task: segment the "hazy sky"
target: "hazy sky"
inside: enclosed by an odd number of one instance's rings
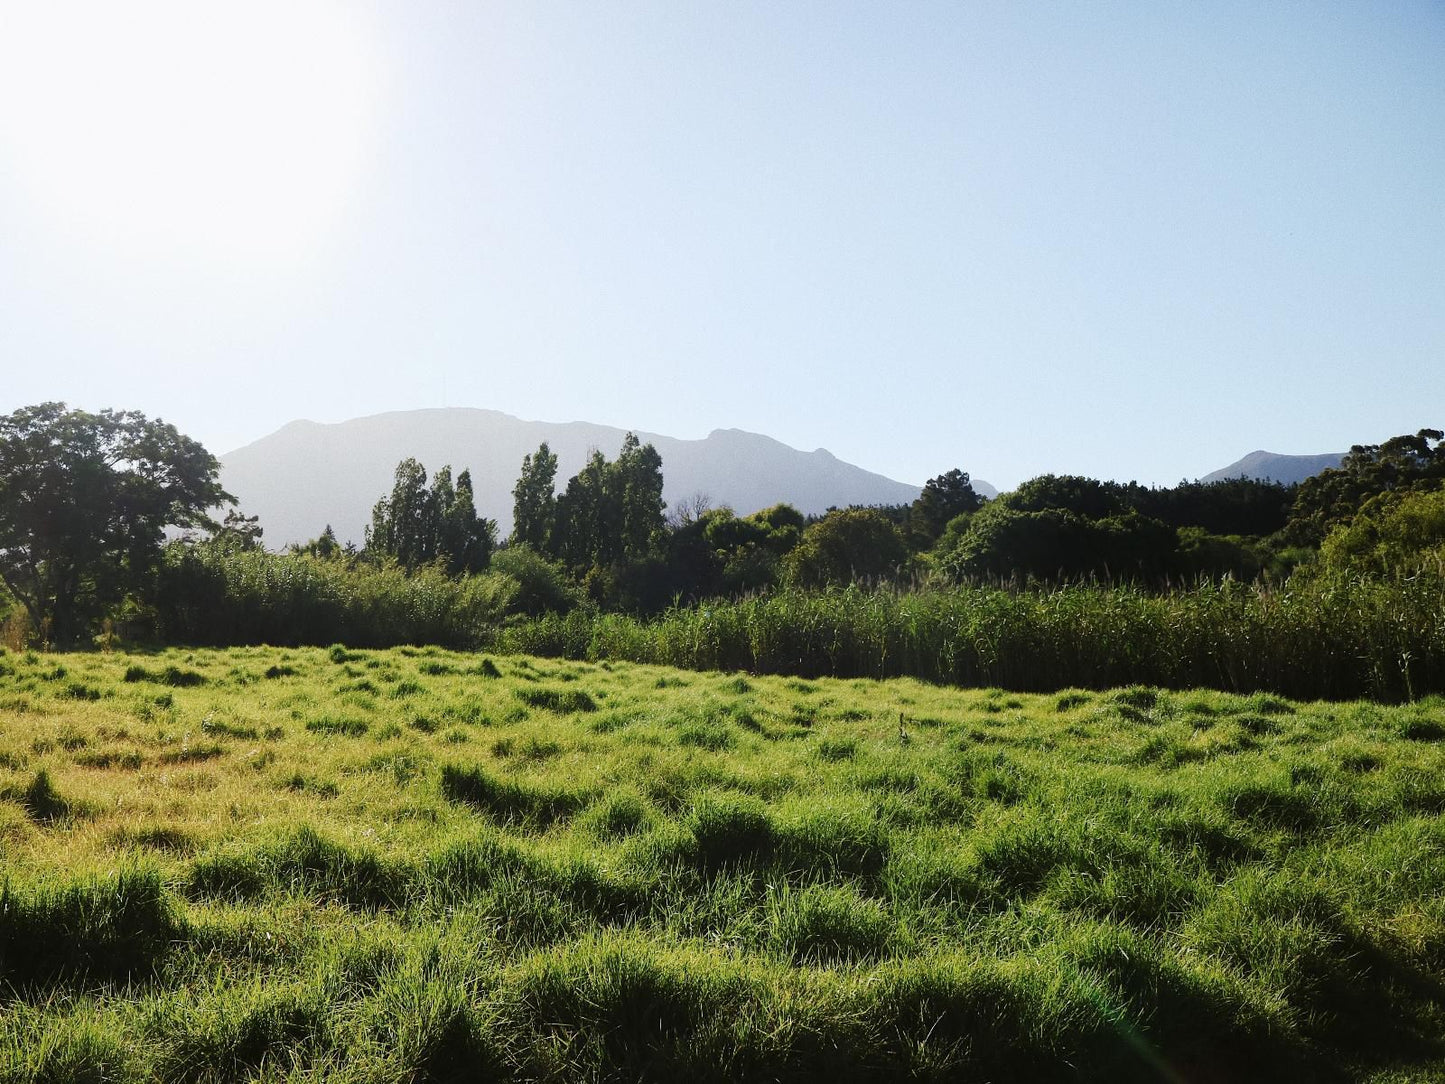
[[[1445,423],[1445,5],[1436,3],[845,3],[421,2],[70,3],[0,0],[0,413],[42,400],[142,409],[225,453],[300,417],[329,421],[415,406],[478,406],[542,420],[586,420],[693,438],[720,426],[756,430],[915,483],[957,465],[1004,488],[1046,470],[1167,484],[1204,473],[1256,448],[1312,454]]]

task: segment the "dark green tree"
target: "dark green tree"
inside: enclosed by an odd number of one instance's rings
[[[428,488],[426,470],[418,460],[409,457],[400,462],[394,471],[394,483],[390,496],[379,499],[373,509],[372,522],[365,535],[365,549],[372,555],[393,558],[409,571],[436,558],[436,524],[435,505]]]
[[[600,451],[594,450],[583,467],[556,500],[555,521],[548,550],[574,570],[605,569],[617,564],[642,561],[652,554],[665,528],[661,458],[651,444],[642,445],[633,433],[626,434],[618,459],[609,463]]]
[[[908,561],[908,551],[902,535],[881,511],[871,508],[850,508],[832,511],[804,531],[800,542],[789,554],[785,562],[786,578],[791,585],[810,587],[885,579],[896,575]]]
[[[263,529],[259,526],[259,516],[245,516],[237,509],[233,508],[228,510],[222,522],[207,543],[217,548],[229,551],[250,551],[262,549]]]
[[[453,488],[450,483],[450,474],[448,466],[433,481],[433,496],[437,506],[438,556],[446,560],[448,574],[455,575],[484,571],[489,565],[495,544],[495,522],[478,515],[475,506],[473,485],[469,470],[462,470]]]
[[[959,515],[975,511],[983,505],[983,499],[972,488],[969,474],[956,468],[926,482],[919,496],[910,508],[909,529],[920,548],[927,548],[937,540],[949,523]]]
[[[1399,435],[1379,445],[1353,446],[1338,468],[1321,472],[1300,484],[1284,535],[1290,544],[1318,546],[1333,527],[1350,523],[1372,497],[1388,492],[1430,491],[1445,480],[1445,431],[1423,429],[1412,435]]]
[[[333,560],[345,555],[345,551],[337,538],[331,525],[327,524],[320,536],[306,543],[293,543],[287,549],[294,555],[307,555],[323,560]]]
[[[513,491],[514,503],[514,523],[511,540],[515,544],[527,544],[540,553],[548,549],[556,515],[555,481],[558,460],[544,441],[534,455],[524,455],[520,476]]]
[[[651,444],[642,445],[634,433],[628,432],[625,437],[619,456],[610,466],[608,474],[608,503],[613,506],[616,532],[614,560],[638,561],[650,554],[664,529],[663,475],[661,457]]]
[[[606,478],[608,465],[601,451],[594,450],[581,470],[570,479],[563,493],[557,498],[555,523],[550,540],[549,552],[573,569],[583,569],[606,561],[610,556]]]
[[[436,473],[428,487],[426,470],[415,458],[405,459],[396,467],[391,495],[377,501],[365,539],[366,552],[374,557],[392,558],[409,571],[440,560],[451,575],[484,570],[489,562],[495,539],[495,523],[476,514],[469,471],[464,471],[454,486],[449,464]]]
[[[0,420],[0,577],[14,597],[26,606],[32,620],[56,642],[73,642],[128,593],[143,590],[160,559],[166,527],[215,527],[206,510],[233,499],[217,483],[218,461],[198,443],[159,419],[152,421],[139,412],[106,410],[97,414],[68,410],[64,403],[47,403],[18,410]]]

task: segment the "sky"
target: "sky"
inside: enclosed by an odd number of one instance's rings
[[[481,407],[546,421],[583,420],[687,438],[742,427],[915,484],[957,466],[1004,489],[1046,471],[1167,485],[1213,471],[1252,451],[1327,453],[1445,422],[1445,3],[923,3],[256,0],[232,4],[0,0],[0,414],[39,401],[134,409],[170,422],[220,456],[301,417],[328,423],[399,408]]]

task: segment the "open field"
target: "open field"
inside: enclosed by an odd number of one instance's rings
[[[0,656],[0,837],[7,885],[0,903],[0,1079],[8,1081],[621,1079],[920,1079],[1445,1080],[1445,700],[1391,707],[1146,688],[1037,694],[939,688],[910,680],[805,680],[403,648],[357,652],[338,647]]]

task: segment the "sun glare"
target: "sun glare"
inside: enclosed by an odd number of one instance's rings
[[[84,242],[142,251],[223,258],[295,256],[314,246],[346,210],[372,133],[376,74],[364,29],[342,3],[293,0],[200,5],[189,0],[144,0],[128,3],[26,2],[0,3],[0,166],[22,184],[37,214]]]

